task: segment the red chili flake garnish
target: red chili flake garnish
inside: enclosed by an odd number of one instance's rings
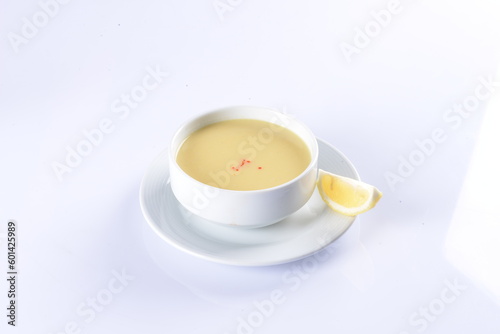
[[[258,167],[258,169],[262,169],[262,167]]]
[[[239,168],[244,166],[245,164],[250,163],[252,162],[250,160],[242,159],[241,163],[240,164],[236,166],[232,166],[231,169],[237,171],[239,171]]]

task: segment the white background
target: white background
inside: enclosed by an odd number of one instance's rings
[[[500,266],[499,163],[493,159],[497,154],[500,96],[500,7],[497,1],[402,0],[395,5],[390,1],[306,1],[220,0],[218,13],[213,1],[73,1],[55,6],[53,1],[3,1],[0,13],[0,260],[3,276],[7,273],[6,228],[10,218],[18,223],[18,291],[16,328],[7,325],[7,282],[2,278],[0,285],[1,333],[371,333],[500,333]],[[349,157],[364,180],[384,191],[384,197],[375,209],[359,217],[349,231],[329,247],[329,257],[302,273],[307,260],[272,267],[242,268],[211,263],[185,254],[160,240],[148,227],[139,207],[139,185],[148,165],[167,145],[176,128],[191,117],[213,109],[233,105],[269,106],[293,115]],[[66,163],[67,154],[106,118],[113,124],[112,129],[76,166],[58,177],[53,165]],[[144,82],[148,67],[170,73],[128,114],[114,112],[113,106]],[[446,139],[423,156],[417,143],[429,139],[437,128]],[[375,20],[374,14],[394,5],[397,9],[382,28]],[[387,175],[396,176],[404,159],[419,162],[391,185]],[[448,110],[466,101],[471,103],[465,118]],[[89,302],[98,298],[106,302],[91,316]],[[482,80],[494,80],[489,90],[480,87],[482,100],[476,94]],[[273,291],[283,293],[279,303],[267,304]],[[348,55],[341,50],[348,44],[358,52]],[[43,12],[44,3],[50,3],[51,17]],[[364,42],[359,30],[372,29]],[[121,273],[126,277],[122,285],[114,278]]]

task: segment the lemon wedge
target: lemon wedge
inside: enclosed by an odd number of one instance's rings
[[[349,216],[355,216],[373,208],[383,195],[376,187],[357,180],[330,173],[320,169],[317,186],[320,194],[325,203],[333,210],[342,214]]]

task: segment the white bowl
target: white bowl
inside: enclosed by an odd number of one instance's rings
[[[301,208],[310,198],[315,188],[318,170],[318,146],[316,138],[306,126],[288,115],[277,112],[269,108],[243,106],[220,109],[207,113],[193,119],[182,126],[175,134],[171,142],[169,156],[170,178],[173,194],[183,207],[192,213],[206,219],[217,223],[249,228],[266,226],[278,222]],[[205,184],[196,180],[183,171],[176,161],[177,152],[186,138],[195,131],[210,124],[231,119],[251,119],[260,120],[283,126],[296,134],[305,142],[311,154],[311,162],[299,176],[283,184],[270,188],[245,191],[223,189]]]

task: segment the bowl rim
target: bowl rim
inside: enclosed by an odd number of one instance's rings
[[[232,106],[215,109],[195,116],[186,121],[179,127],[171,138],[169,146],[169,158],[171,167],[176,169],[183,175],[199,185],[213,189],[238,194],[245,193],[243,194],[260,193],[274,191],[286,187],[302,178],[310,172],[314,167],[316,170],[316,179],[318,174],[318,169],[317,164],[318,160],[319,150],[316,136],[313,133],[304,123],[286,114],[269,107],[242,105]],[[185,128],[199,120],[208,116],[237,109],[258,109],[280,117],[284,117],[303,128],[311,140],[312,146],[307,142],[296,132],[289,129],[301,138],[307,146],[311,155],[311,160],[308,166],[298,175],[294,178],[284,183],[272,187],[260,189],[248,190],[240,190],[226,189],[210,185],[197,180],[185,172],[178,164],[176,160],[176,156],[178,149],[184,141],[192,132],[185,137],[177,147],[173,147],[176,139]],[[238,119],[257,119],[250,117],[230,118],[225,120]],[[215,121],[204,126],[219,122]],[[203,127],[194,129],[193,132]],[[273,123],[279,125],[281,124]]]

